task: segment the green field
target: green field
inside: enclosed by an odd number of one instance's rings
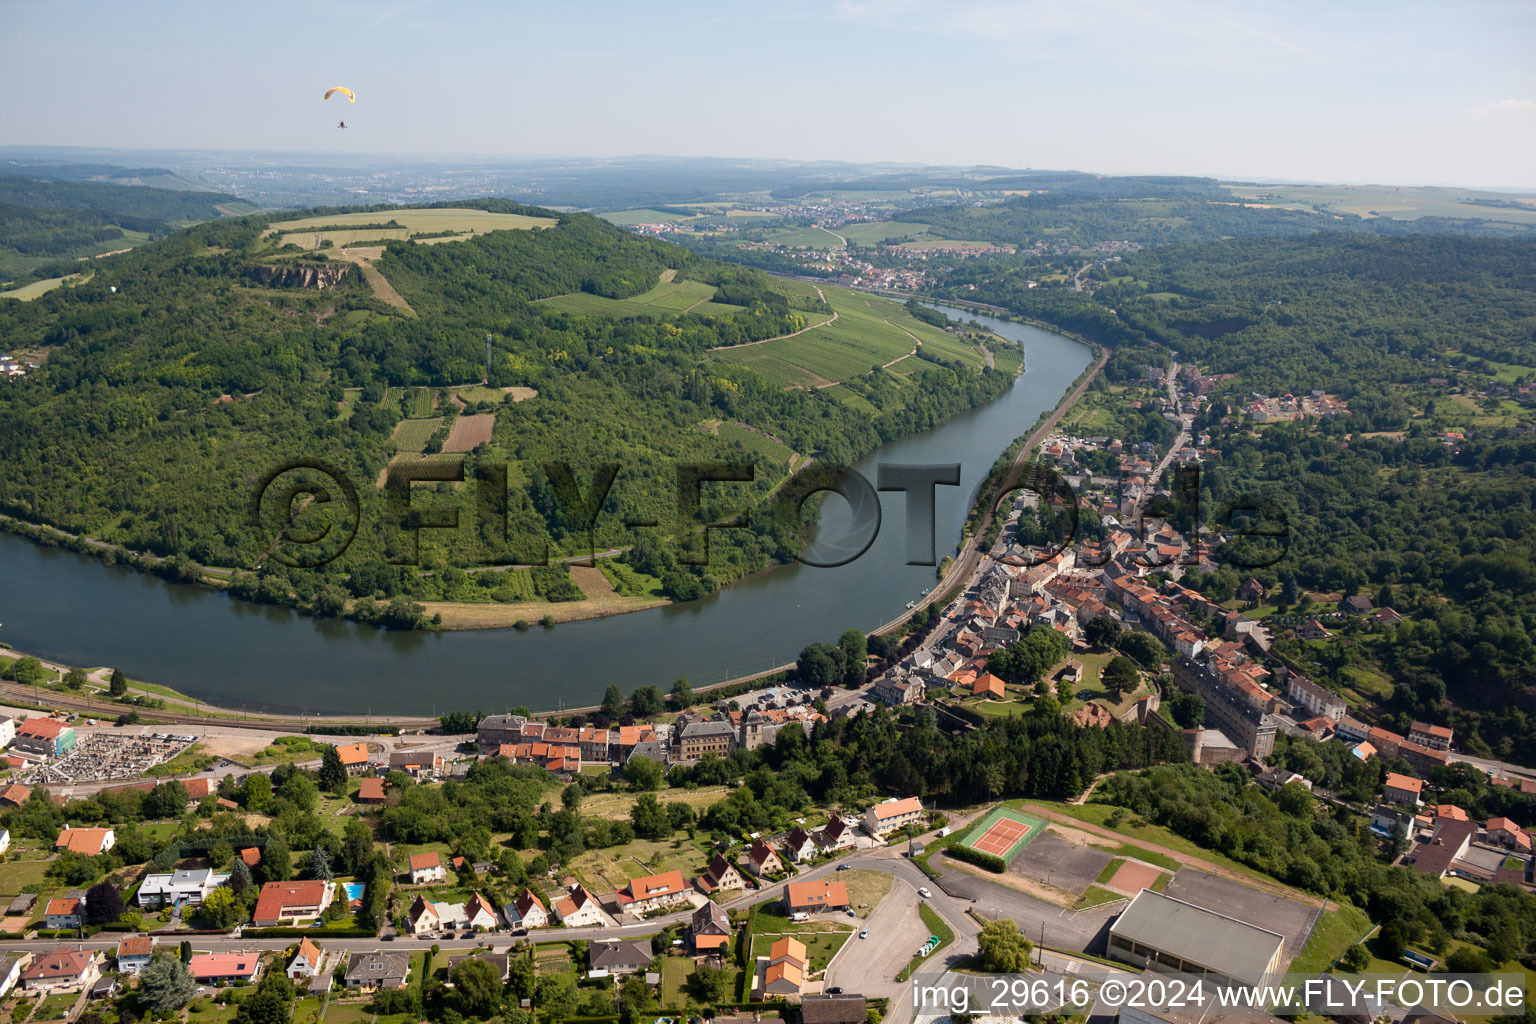
[[[401,421],[396,427],[391,437],[391,443],[402,453],[412,452],[421,454],[427,441],[444,421],[442,417],[424,419],[409,419]]]
[[[842,243],[829,231],[810,226],[793,226],[773,229],[765,232],[761,237],[768,242],[789,247],[822,249],[833,248],[841,248]],[[837,234],[843,234],[840,229]]]
[[[1411,220],[1426,216],[1481,219],[1536,226],[1536,204],[1531,197],[1458,188],[1364,185],[1260,185],[1225,185],[1235,200],[1294,209],[1320,209],[1330,212],[1368,217],[1373,214],[1394,219]],[[1520,205],[1483,206],[1478,200]]]
[[[924,239],[937,240],[942,238],[931,225],[913,222],[885,221],[883,222],[848,224],[835,229],[840,234],[847,238],[850,242],[866,245],[878,244],[889,238],[909,238],[916,242]]]
[[[697,429],[718,436],[724,441],[738,443],[747,449],[749,453],[765,461],[776,463],[786,463],[794,452],[788,446],[759,432],[748,428],[736,422],[721,422],[717,420],[709,420],[699,425]]]
[[[599,214],[604,219],[619,226],[630,226],[638,224],[649,224],[672,223],[693,219],[694,215],[664,212],[646,208],[628,210]]]
[[[335,228],[339,230],[320,232],[320,236],[338,246],[377,239],[403,239],[419,235],[450,231],[458,234],[440,240],[450,240],[496,230],[542,228],[554,226],[557,222],[554,218],[498,213],[462,208],[410,209],[325,215],[272,223],[266,232],[266,236],[277,236],[277,245],[291,243],[307,248],[317,245],[316,228]],[[391,221],[401,224],[402,228],[366,228],[361,225],[385,224]],[[360,225],[354,230],[345,226]]]
[[[792,337],[715,351],[714,358],[752,367],[772,381],[788,386],[822,386],[853,378],[910,355],[919,340],[926,351],[943,358],[959,360],[974,368],[983,365],[980,353],[943,330],[909,317],[901,303],[841,288],[823,286],[826,299],[838,315],[836,319]],[[912,368],[901,362],[890,367],[892,372],[902,373]]]
[[[23,301],[30,301],[66,283],[73,283],[81,276],[77,274],[62,277],[50,278],[36,281],[8,291],[0,292],[0,298],[11,298]]]
[[[714,306],[714,313],[738,311],[742,307],[711,303],[715,290],[714,286],[701,282],[688,280],[678,281],[662,281],[646,292],[626,299],[613,299],[585,293],[573,293],[540,300],[535,304],[571,314],[618,318],[640,316],[665,316],[700,310],[694,308],[707,304]]]

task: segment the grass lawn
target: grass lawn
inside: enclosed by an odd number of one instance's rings
[[[41,860],[30,860],[24,861],[11,859],[0,865],[0,894],[13,896],[25,891],[36,891],[45,885],[45,873],[49,862]]]
[[[568,869],[594,893],[605,893],[621,887],[631,879],[674,869],[680,870],[686,879],[702,868],[702,859],[697,847],[684,837],[670,840],[635,840],[622,846],[585,852],[571,862]]]
[[[1112,879],[1119,868],[1125,862],[1125,858],[1118,857],[1111,860],[1101,871],[1094,881],[1097,883],[1106,883]]]
[[[845,872],[836,872],[835,877],[844,881],[847,886],[850,903],[859,917],[867,917],[886,895],[889,891],[892,883],[892,876],[883,872],[860,869],[855,869]]]
[[[686,1004],[685,984],[694,971],[695,965],[693,960],[688,957],[669,956],[664,959],[662,964],[661,1001],[662,1008],[677,1008]]]
[[[239,1008],[236,1004],[218,1004],[208,997],[200,997],[188,1005],[188,1024],[216,1024],[232,1020]],[[295,1017],[295,1022],[300,1019]]]
[[[1351,946],[1360,941],[1371,929],[1371,924],[1364,912],[1350,905],[1342,905],[1323,914],[1317,922],[1305,948],[1295,960],[1290,970],[1297,973],[1313,973],[1325,971]]]
[[[1126,897],[1122,894],[1097,885],[1090,885],[1084,892],[1077,902],[1074,909],[1081,909],[1096,906],[1117,900],[1126,899]]]
[[[596,793],[583,800],[580,813],[585,817],[601,817],[611,819],[628,819],[637,794],[625,792]],[[676,802],[686,803],[698,811],[724,798],[730,791],[726,786],[709,786],[695,789],[662,789],[655,794],[661,803]]]
[[[31,1019],[38,1021],[44,1021],[63,1018],[78,999],[78,993],[62,993],[48,996],[36,1008]]]
[[[354,1002],[340,1003],[333,1000],[325,1013],[324,1020],[325,1024],[360,1024],[373,1020],[373,1013],[367,1009],[368,999]]]
[[[322,1004],[321,998],[313,996],[306,996],[296,1001],[292,1016],[292,1024],[319,1024]]]

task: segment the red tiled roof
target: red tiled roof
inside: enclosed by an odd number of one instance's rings
[[[368,746],[365,742],[355,744],[339,745],[335,748],[343,765],[349,767],[368,763]]]
[[[294,914],[289,908],[303,908],[318,907],[325,899],[328,884],[323,880],[292,882],[268,882],[262,888],[252,918],[254,922],[276,921]]]
[[[410,856],[409,870],[413,872],[442,866],[440,854],[436,852],[429,852]]]

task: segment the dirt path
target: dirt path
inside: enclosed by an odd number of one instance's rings
[[[735,345],[723,346],[704,350],[708,352],[721,351],[742,348],[795,337],[814,329],[826,326],[837,321],[840,314],[834,309],[831,318],[818,324],[812,324],[788,334]],[[820,299],[825,302],[824,294],[819,286],[813,285]]]
[[[817,229],[831,235],[838,240],[842,248],[847,248],[848,244],[846,237],[839,234],[817,224]]]
[[[373,266],[373,260],[378,259],[384,251],[382,246],[338,250],[338,258],[359,266],[375,297],[414,316],[414,311],[377,268]]]

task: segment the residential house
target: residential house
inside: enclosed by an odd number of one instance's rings
[[[218,985],[242,982],[254,983],[258,980],[261,968],[260,952],[238,953],[196,954],[188,961],[187,968],[194,981],[204,985]]]
[[[99,855],[111,849],[115,843],[115,831],[110,828],[73,828],[66,825],[56,841],[55,848],[87,856]]]
[[[852,848],[857,842],[854,826],[837,814],[833,814],[827,824],[815,833],[814,837],[818,845],[824,850],[829,852]]]
[[[1476,827],[1471,823],[1447,819],[1437,824],[1430,838],[1416,844],[1403,858],[1418,872],[1441,879],[1450,868],[1453,861],[1460,859],[1466,853]]]
[[[844,882],[825,879],[787,883],[784,898],[784,907],[788,913],[802,912],[813,913],[828,910],[847,909],[849,902],[847,888]]]
[[[864,996],[856,994],[840,994],[830,995],[806,995],[800,1006],[800,1024],[863,1024],[867,1019],[867,1004]]]
[[[274,927],[286,920],[298,924],[318,918],[328,906],[333,894],[333,886],[321,880],[269,882],[262,886],[251,922],[258,927]]]
[[[4,999],[20,981],[22,973],[31,962],[34,955],[28,951],[13,951],[5,954],[0,954],[0,1000]]]
[[[864,827],[872,836],[880,837],[890,832],[916,823],[922,820],[923,812],[920,800],[916,796],[899,799],[892,799],[876,805],[866,811],[863,820]]]
[[[71,930],[80,928],[84,922],[84,899],[75,897],[50,898],[45,909],[45,927],[51,930]]]
[[[782,996],[799,995],[804,985],[808,959],[805,945],[792,936],[783,936],[771,945],[768,957],[758,959],[762,971],[760,991],[763,996],[774,995]]]
[[[1340,610],[1350,615],[1362,615],[1370,612],[1373,607],[1371,600],[1363,595],[1352,595],[1342,599],[1339,604]]]
[[[11,784],[0,791],[0,805],[11,807],[21,807],[29,800],[32,792],[32,787],[19,784]]]
[[[344,975],[344,987],[366,991],[385,989],[397,989],[405,986],[410,972],[410,953],[401,952],[374,951],[352,953]]]
[[[615,893],[616,899],[623,909],[637,916],[686,900],[687,886],[679,869],[633,879],[630,883]]]
[[[119,943],[116,952],[117,971],[124,974],[136,975],[150,962],[155,946],[155,937],[150,935],[124,937]]]
[[[464,913],[467,926],[477,931],[495,931],[499,926],[499,920],[492,904],[478,892],[474,892],[464,906]]]
[[[1336,723],[1342,719],[1348,710],[1346,703],[1339,697],[1300,673],[1290,672],[1286,681],[1286,695],[1295,705],[1305,708],[1311,716],[1327,718]]]
[[[919,703],[924,697],[925,687],[921,677],[896,670],[887,673],[876,682],[870,694],[873,699],[892,707]]]
[[[503,908],[503,914],[507,921],[510,929],[526,931],[535,928],[544,927],[549,924],[549,913],[542,901],[531,890],[525,888],[521,896]]]
[[[435,852],[411,855],[409,863],[410,880],[412,884],[423,884],[446,881],[446,870],[439,853]]]
[[[786,835],[783,841],[784,850],[796,863],[804,863],[814,858],[818,852],[817,845],[811,835],[802,828],[797,827]]]
[[[60,946],[52,950],[36,955],[30,965],[23,970],[21,977],[21,988],[30,995],[45,995],[57,992],[77,992],[86,989],[100,977],[100,964],[97,951]]]
[[[604,926],[612,924],[612,920],[599,903],[579,882],[570,888],[568,895],[555,900],[551,908],[557,920],[565,927],[579,927]]]
[[[239,858],[245,863],[248,868],[253,869],[260,865],[262,852],[260,848],[256,847],[241,848],[238,852]]]
[[[215,889],[229,879],[229,873],[215,872],[208,868],[176,870],[172,872],[146,874],[135,897],[139,907],[156,908],[183,902],[194,906],[198,905]]]
[[[1506,817],[1488,819],[1486,826],[1486,836],[1489,841],[1523,853],[1530,853],[1532,848],[1531,839],[1515,822]]]
[[[66,724],[50,717],[35,717],[26,720],[17,728],[15,737],[11,744],[11,750],[39,758],[50,758],[62,755],[76,746],[76,731]]]
[[[747,853],[747,867],[749,871],[760,878],[784,873],[786,869],[783,861],[773,847],[763,840],[757,839]]]
[[[386,787],[384,778],[374,777],[369,777],[361,780],[357,798],[360,803],[381,804],[386,800]]]
[[[1453,730],[1449,727],[1430,724],[1414,720],[1407,739],[1411,742],[1434,750],[1449,751],[1453,737]]]
[[[717,903],[710,901],[697,909],[691,917],[688,932],[696,955],[713,954],[724,955],[728,949],[732,931],[727,912]]]
[[[520,742],[523,738],[522,731],[528,720],[521,716],[504,714],[487,716],[481,720],[477,728],[477,739],[479,748],[482,753],[494,753],[501,745]]]
[[[296,982],[315,977],[318,972],[323,955],[318,947],[306,937],[301,939],[295,955],[288,965],[285,972],[288,978]]]
[[[594,940],[589,949],[589,969],[595,974],[630,974],[646,969],[654,958],[650,940]]]
[[[1250,576],[1236,589],[1236,596],[1238,600],[1250,605],[1256,605],[1262,602],[1267,593],[1263,585]]]
[[[1435,807],[1435,819],[1444,818],[1461,821],[1469,821],[1470,817],[1466,811],[1457,805],[1449,804],[1440,804]]]
[[[717,852],[713,856],[705,871],[695,879],[695,887],[707,895],[718,890],[731,890],[744,888],[746,884],[745,880],[737,867],[721,854]]]
[[[405,772],[415,778],[442,774],[445,769],[445,762],[441,755],[431,750],[391,752],[389,759],[389,770]]]
[[[423,935],[437,931],[442,925],[442,916],[435,902],[418,894],[408,911],[407,919],[412,935]]]
[[[1383,795],[1384,799],[1391,802],[1415,807],[1419,805],[1423,786],[1422,780],[1394,773],[1388,772],[1385,779]]]
[[[369,750],[366,741],[357,744],[337,745],[335,749],[348,775],[353,776],[365,774],[370,767]]]
[[[1316,640],[1329,638],[1332,634],[1315,618],[1295,628],[1295,632],[1298,637],[1305,640]]]

